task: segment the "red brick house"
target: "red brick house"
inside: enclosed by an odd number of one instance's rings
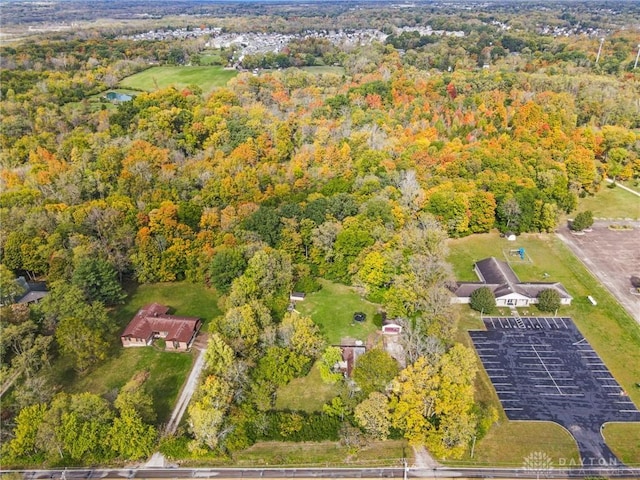
[[[155,303],[142,307],[127,326],[121,336],[122,347],[142,347],[150,345],[154,339],[160,338],[165,340],[167,350],[180,351],[185,351],[190,348],[202,324],[201,319],[193,317],[181,317],[167,314],[169,307]]]

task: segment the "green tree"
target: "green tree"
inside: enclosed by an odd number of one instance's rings
[[[247,266],[247,262],[241,250],[237,248],[223,248],[216,253],[209,267],[209,277],[212,284],[222,293],[227,293],[231,287],[233,281],[243,273]]]
[[[114,267],[107,261],[98,257],[88,257],[82,259],[74,271],[72,278],[72,283],[83,290],[89,301],[100,301],[107,305],[111,305],[121,303],[126,296],[120,284],[117,279],[117,273]]]
[[[311,363],[311,358],[286,348],[275,346],[267,348],[265,355],[259,360],[256,368],[253,373],[256,380],[264,380],[278,386],[285,385],[293,379],[306,373]]]
[[[14,436],[8,444],[8,451],[13,458],[26,457],[35,454],[39,451],[36,441],[38,430],[44,419],[47,409],[46,404],[36,404],[23,408],[17,416],[15,420]]]
[[[538,294],[537,299],[537,305],[539,310],[543,312],[554,312],[558,310],[561,304],[561,300],[560,295],[558,291],[554,289],[544,289]]]
[[[492,290],[490,288],[485,286],[486,287],[481,287],[473,291],[470,298],[470,304],[471,308],[479,312],[488,314],[494,311],[496,303],[495,301],[495,297]]]
[[[188,408],[189,417],[188,422],[189,428],[194,437],[194,441],[191,445],[191,450],[196,450],[204,446],[212,449],[216,448],[220,440],[221,431],[226,414],[232,399],[232,389],[229,383],[215,376],[208,376],[199,388]]]
[[[373,392],[362,402],[356,406],[354,413],[354,417],[359,426],[365,430],[372,438],[384,440],[388,437],[391,425],[391,416],[389,410],[388,399],[384,394],[377,392]]]
[[[75,367],[81,372],[96,362],[105,358],[109,347],[109,337],[112,331],[107,311],[101,303],[95,302],[91,304],[79,304],[72,313],[61,317],[55,332],[55,338],[63,353],[71,356],[74,360]]]
[[[132,379],[127,382],[120,390],[114,402],[114,406],[121,412],[128,410],[133,410],[138,417],[145,423],[153,423],[156,419],[156,413],[153,404],[153,398],[149,392],[145,389],[145,383],[149,376],[149,372],[144,370],[135,374]]]
[[[102,461],[108,458],[109,452],[107,448],[107,435],[113,419],[113,414],[107,401],[99,396],[91,393],[70,394],[60,393],[54,397],[38,432],[36,444],[52,458],[64,457],[75,461],[91,462]]]
[[[355,368],[353,371],[353,378],[362,391],[363,396],[367,396],[372,392],[385,390],[391,381],[397,374],[399,370],[398,363],[385,351],[379,348],[375,348],[370,350],[358,357]]]
[[[128,461],[133,461],[148,457],[153,451],[157,435],[156,429],[151,425],[145,424],[140,416],[134,408],[127,406],[120,409],[120,415],[113,420],[113,423],[107,434],[108,444],[114,453],[118,455],[119,457]]]
[[[209,339],[205,353],[205,362],[207,373],[225,378],[229,371],[232,367],[235,360],[235,354],[233,350],[222,338],[218,333],[212,333]]]
[[[570,224],[571,230],[576,231],[581,231],[591,227],[594,223],[592,211],[588,210],[586,211],[580,212],[576,215],[574,219]]]
[[[343,378],[342,373],[333,370],[335,364],[342,360],[342,353],[339,347],[329,346],[324,351],[318,363],[318,367],[322,381],[328,384],[334,384]]]
[[[278,328],[278,335],[283,346],[291,349],[298,354],[313,358],[318,356],[323,346],[324,342],[319,328],[310,317],[303,316],[296,313],[286,313]]]
[[[4,264],[0,264],[0,305],[4,305],[10,303],[19,296],[24,293],[24,289],[18,282],[12,271],[7,268]]]

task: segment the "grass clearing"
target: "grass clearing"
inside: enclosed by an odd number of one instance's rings
[[[504,421],[494,426],[483,439],[477,442],[474,451],[474,459],[470,458],[468,454],[456,464],[468,462],[475,464],[484,464],[499,467],[522,467],[526,457],[535,452],[545,452],[552,460],[555,466],[563,464],[579,464],[579,453],[574,439],[563,427],[551,422],[534,422]]]
[[[340,76],[345,75],[346,71],[345,71],[344,67],[338,66],[309,66],[305,67],[301,67],[300,69],[312,74],[316,75],[327,74]]]
[[[119,85],[122,88],[126,88],[151,92],[163,88],[173,86],[178,89],[184,88],[190,85],[196,85],[200,87],[205,95],[210,92],[215,88],[224,86],[229,80],[237,75],[237,71],[233,70],[227,70],[222,67],[216,66],[159,66],[157,67],[152,67],[142,72],[137,73],[122,80]]]
[[[640,219],[640,197],[637,196],[619,187],[611,188],[605,184],[596,195],[579,199],[577,212],[588,210],[592,211],[594,217],[601,218],[627,218]],[[637,187],[629,186],[629,188],[638,190]]]
[[[279,466],[325,466],[346,467],[387,465],[401,465],[403,456],[411,451],[404,440],[390,440],[382,442],[372,442],[366,447],[351,455],[347,448],[336,442],[311,442],[297,443],[275,442],[260,442],[245,450],[234,454],[234,465],[238,467]]]
[[[378,311],[379,305],[366,301],[351,287],[320,279],[322,286],[320,291],[308,294],[304,300],[296,304],[296,309],[303,315],[310,316],[319,327],[330,345],[338,345],[343,337],[349,337],[365,341],[369,335],[382,326],[376,323],[375,317]],[[356,312],[364,312],[367,316],[364,322],[355,322],[352,315]]]
[[[311,413],[321,411],[323,405],[337,395],[336,385],[326,384],[321,379],[318,365],[314,364],[308,375],[304,377],[295,379],[278,390],[275,406],[276,410],[298,410]]]
[[[185,282],[130,286],[125,303],[113,312],[118,328],[113,337],[111,347],[106,360],[80,373],[75,370],[71,359],[64,357],[59,358],[52,367],[51,375],[54,383],[62,386],[64,391],[72,393],[89,392],[105,396],[113,401],[118,390],[137,372],[149,369],[150,375],[146,386],[152,395],[158,416],[158,424],[167,420],[175,401],[194,360],[193,353],[164,352],[154,347],[124,348],[120,344],[119,334],[140,308],[146,304],[155,302],[171,306],[171,312],[179,315],[201,317],[205,323],[221,313],[217,306],[217,294],[204,286]]]
[[[603,434],[607,443],[612,449],[615,454],[628,466],[640,467],[640,423],[608,423],[603,430]]]
[[[513,262],[512,267],[522,281],[560,281],[574,298],[572,305],[560,307],[559,315],[572,317],[578,328],[601,357],[615,378],[627,392],[636,405],[640,405],[640,389],[634,386],[640,379],[640,362],[629,361],[629,352],[640,352],[640,328],[604,287],[587,271],[583,265],[555,235],[535,234],[521,235],[516,242],[509,242],[495,233],[491,233],[450,240],[450,260],[458,280],[478,280],[472,269],[476,261],[491,256],[504,260],[503,251],[512,248],[524,247],[531,262]],[[481,379],[477,380],[477,400],[491,402],[503,413],[494,390],[478,359]],[[481,327],[477,313],[462,305],[459,337],[467,346],[471,344],[465,329]],[[625,451],[626,446],[633,443],[632,426],[628,430],[622,429],[622,433],[611,438],[609,445],[615,451]],[[502,441],[502,450],[511,450],[521,443],[508,436],[496,436],[494,442]],[[519,309],[520,314],[538,315],[538,309],[534,306]],[[592,295],[598,299],[598,306],[592,306],[586,295]],[[488,437],[495,435],[494,430],[500,431],[499,427],[495,427],[489,433]],[[538,422],[517,422],[524,425],[534,425]],[[545,429],[543,425],[531,429]],[[530,436],[524,431],[523,438]]]

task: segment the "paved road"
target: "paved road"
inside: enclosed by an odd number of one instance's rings
[[[618,468],[614,469],[583,467],[568,469],[551,468],[543,471],[527,470],[520,468],[505,469],[485,468],[451,468],[441,467],[434,469],[405,469],[396,467],[364,469],[348,468],[325,468],[321,469],[305,468],[260,469],[256,468],[239,469],[235,468],[225,469],[210,469],[206,468],[190,469],[183,468],[161,469],[78,469],[54,470],[0,471],[0,475],[8,474],[21,475],[24,480],[48,479],[63,480],[96,479],[137,479],[228,478],[265,478],[276,479],[299,478],[331,479],[342,478],[374,479],[381,478],[422,478],[429,479],[488,478],[533,478],[576,479],[590,476],[597,477],[639,479],[640,475],[640,468]]]

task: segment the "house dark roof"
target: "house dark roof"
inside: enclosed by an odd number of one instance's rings
[[[195,317],[188,317],[176,316],[167,314],[169,308],[160,304],[154,303],[142,307],[128,325],[121,336],[128,337],[147,339],[161,332],[166,332],[165,340],[170,341],[189,342],[200,326],[201,320]]]
[[[507,263],[496,259],[495,256],[476,262],[475,268],[479,275],[482,282],[488,284],[515,284],[520,283],[520,281],[515,273]]]
[[[43,298],[48,295],[48,291],[45,282],[27,282],[24,277],[19,277],[15,280],[22,288],[24,292],[20,297],[15,300],[15,303],[22,304],[27,304],[40,301]]]
[[[493,257],[481,260],[475,264],[475,270],[481,281],[479,282],[458,282],[453,292],[455,296],[462,298],[470,297],[475,290],[481,287],[485,286],[491,289],[497,299],[511,294],[518,294],[530,298],[536,298],[540,292],[547,289],[551,289],[555,290],[559,293],[561,298],[572,298],[561,283],[557,282],[521,282],[508,263],[498,260]]]

